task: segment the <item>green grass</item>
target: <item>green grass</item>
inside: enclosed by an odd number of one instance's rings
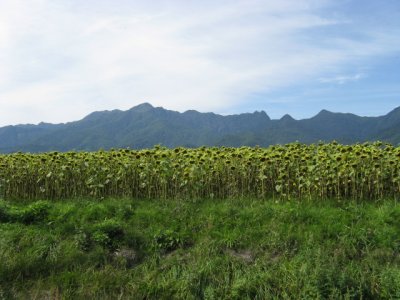
[[[277,202],[248,199],[226,200],[151,200],[110,199],[101,201],[78,200],[49,202],[44,201],[21,203],[0,201],[0,299],[94,299],[266,299],[387,299],[400,298],[400,207],[393,199],[375,203],[335,202]]]

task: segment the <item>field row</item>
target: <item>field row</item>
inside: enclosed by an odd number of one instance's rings
[[[334,142],[327,144],[318,144],[306,145],[297,143],[271,146],[267,148],[253,147],[230,148],[220,147],[188,149],[182,148],[169,149],[161,147],[142,150],[131,150],[127,149],[92,152],[78,152],[30,154],[18,153],[0,156],[0,197],[7,199],[46,199],[88,197],[178,198],[182,197],[209,198],[250,197],[264,198],[297,199],[311,198],[366,199],[399,198],[400,190],[400,148],[378,142],[371,144],[341,145]]]

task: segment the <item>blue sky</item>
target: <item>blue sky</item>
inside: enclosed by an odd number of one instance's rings
[[[383,115],[400,105],[400,0],[219,0],[191,1],[79,0],[0,0],[0,126],[10,124],[48,122],[56,123],[78,120],[94,110],[127,109],[143,102],[179,111],[191,109],[227,114],[265,110],[274,120],[289,112],[295,119],[309,118],[323,109],[369,116]]]

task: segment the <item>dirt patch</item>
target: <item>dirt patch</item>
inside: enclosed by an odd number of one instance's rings
[[[254,262],[254,257],[253,253],[249,250],[240,250],[228,249],[227,248],[226,253],[232,257],[236,258],[246,263],[250,263]]]
[[[113,255],[117,260],[124,260],[126,263],[126,267],[130,267],[128,268],[135,266],[138,261],[138,253],[133,249],[126,248],[122,248],[114,252]]]

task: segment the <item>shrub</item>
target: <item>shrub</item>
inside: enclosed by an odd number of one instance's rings
[[[48,202],[44,201],[38,201],[20,210],[15,211],[15,220],[25,224],[29,224],[41,222],[47,219],[49,213],[50,205]]]
[[[154,248],[163,252],[169,252],[175,250],[180,247],[184,246],[186,243],[186,239],[176,232],[170,229],[165,229],[167,230],[161,230],[156,233],[153,238],[153,242]]]

